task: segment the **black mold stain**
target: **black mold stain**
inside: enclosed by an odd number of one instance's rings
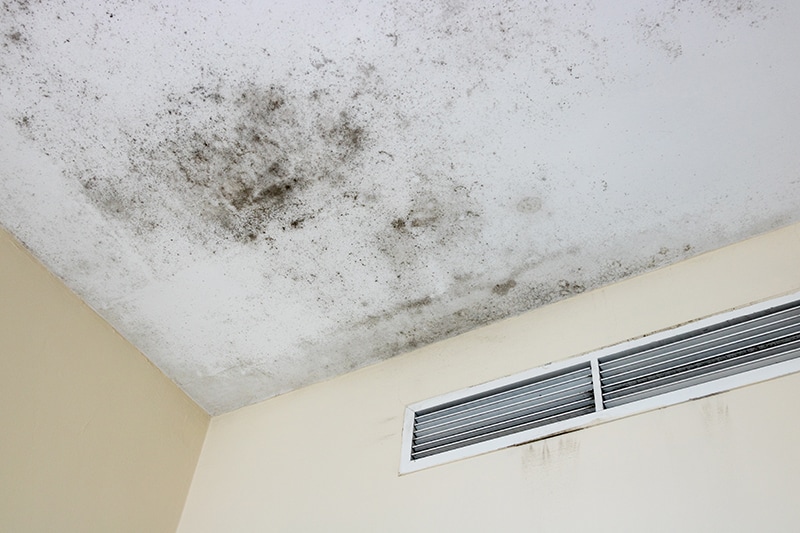
[[[342,186],[369,144],[370,136],[364,119],[352,108],[338,109],[330,102],[321,100],[314,103],[280,85],[261,85],[250,83],[233,86],[199,84],[183,95],[173,94],[153,122],[169,133],[165,138],[153,140],[146,132],[128,133],[130,169],[128,178],[102,180],[102,186],[86,187],[87,195],[112,216],[137,224],[147,208],[130,201],[144,190],[142,181],[178,199],[191,219],[189,232],[202,239],[204,234],[203,222],[211,225],[217,235],[238,242],[251,242],[264,233],[270,222],[281,228],[300,229],[309,215],[327,207],[324,202],[308,196],[312,188],[334,188]],[[107,209],[111,197],[116,197],[114,209]],[[79,177],[86,184],[94,182]],[[139,226],[137,234],[147,229]]]
[[[505,296],[512,288],[516,287],[517,283],[513,278],[503,283],[495,285],[492,289],[492,292],[498,295]]]
[[[433,303],[433,299],[429,296],[424,297],[419,299],[413,300],[402,305],[402,308],[407,309],[419,309],[423,307],[431,305]]]
[[[20,131],[28,132],[31,128],[32,124],[32,117],[27,115],[23,115],[15,120],[16,125]]]
[[[333,143],[333,145],[339,149],[339,157],[343,159],[363,149],[365,138],[365,132],[362,127],[354,124],[352,120],[346,112],[342,112],[334,125],[329,129],[323,132],[323,137]]]
[[[31,30],[36,24],[34,16],[33,2],[26,0],[18,0],[14,1],[6,0],[2,2],[2,15],[0,15],[0,39],[3,47],[10,52],[14,47],[20,59],[27,60],[27,52],[32,51]],[[6,75],[4,62],[9,58],[0,57],[0,74]],[[41,4],[40,0],[35,4]]]
[[[410,220],[410,226],[413,228],[421,228],[433,226],[437,224],[441,217],[436,214],[418,214],[420,215],[413,216]]]
[[[427,169],[415,171],[407,186],[409,196],[402,207],[396,204],[391,207],[402,209],[400,217],[396,211],[386,217],[375,233],[369,247],[381,253],[394,273],[388,288],[398,294],[418,294],[423,286],[428,288],[435,269],[433,265],[453,254],[463,254],[469,243],[479,239],[483,222],[480,215],[481,207],[472,196],[473,190],[482,187],[476,182],[457,178],[445,172]],[[391,315],[386,317],[380,316],[381,321],[392,319]]]
[[[585,291],[585,286],[576,282],[572,282],[565,280],[558,281],[559,295],[563,297],[569,296],[575,294],[579,294]]]

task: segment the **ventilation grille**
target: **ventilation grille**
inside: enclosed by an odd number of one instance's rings
[[[583,415],[594,411],[594,398],[591,365],[587,362],[559,372],[494,390],[485,393],[416,413],[414,421],[414,434],[411,453],[412,459],[417,459]]]
[[[599,359],[599,364],[604,407],[608,408],[617,406],[744,372],[797,357],[800,349],[800,306],[794,304],[733,320],[684,335]]]
[[[584,426],[592,421],[639,412],[779,375],[800,370],[800,301],[796,294],[793,299],[785,298],[679,328],[598,352],[578,357],[558,365],[558,370],[548,371],[541,369],[529,371],[526,378],[510,378],[424,402],[410,408],[404,433],[404,463],[410,466],[415,462],[427,464],[438,454],[454,458],[453,452],[465,447],[482,451],[528,441]],[[507,439],[493,447],[487,445],[499,438],[524,433],[516,439]],[[796,359],[790,366],[776,367],[771,366]],[[407,471],[422,467],[407,466]],[[749,372],[733,380],[724,380]],[[750,372],[768,367],[767,371]]]

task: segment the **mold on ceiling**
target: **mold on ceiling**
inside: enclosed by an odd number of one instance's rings
[[[633,2],[294,1],[108,2],[0,0],[0,223],[211,414],[222,413],[363,366],[493,321],[800,220],[800,70],[795,59],[800,46],[800,5],[792,1],[684,0]]]

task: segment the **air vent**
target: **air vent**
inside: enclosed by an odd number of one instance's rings
[[[717,325],[599,359],[599,365],[604,407],[609,408],[744,372],[797,357],[800,349],[800,305],[795,303],[764,312],[752,314]]]
[[[591,368],[588,362],[550,375],[524,381],[508,387],[503,387],[430,409],[417,412],[414,419],[414,432],[411,456],[416,459],[436,454],[593,412],[595,407]]]
[[[698,322],[489,383],[422,402],[408,408],[404,427],[401,472],[407,472],[584,427],[593,424],[700,397],[800,370],[800,293]]]

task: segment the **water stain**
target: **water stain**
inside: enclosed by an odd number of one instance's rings
[[[518,202],[516,208],[519,212],[528,214],[532,214],[537,212],[541,210],[542,204],[542,200],[538,197],[530,196],[522,199]]]
[[[726,402],[719,397],[709,397],[701,400],[702,412],[702,417],[707,428],[714,428],[725,425],[729,422],[730,416],[729,408]]]
[[[541,474],[555,467],[561,467],[576,459],[580,452],[580,440],[571,435],[560,435],[517,446],[517,448],[522,450],[521,458],[524,469],[537,474]]]

